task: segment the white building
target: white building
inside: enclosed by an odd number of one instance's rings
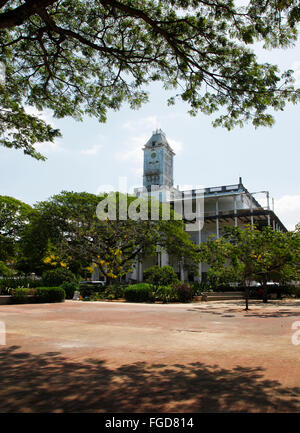
[[[175,188],[173,178],[173,165],[174,153],[169,144],[163,131],[157,129],[144,147],[144,160],[143,187],[135,190],[137,196],[154,195],[162,202],[169,203],[176,208],[176,202],[183,202],[183,209],[188,201],[196,214],[196,198],[201,202],[198,227],[193,227],[190,223],[187,228],[191,238],[197,244],[204,242],[212,235],[218,238],[222,235],[222,227],[232,225],[239,226],[247,224],[255,225],[260,228],[270,224],[274,230],[287,231],[285,227],[271,208],[270,203],[270,196],[268,191],[261,191],[257,193],[250,193],[243,184],[241,177],[236,184],[181,191],[179,187]],[[169,264],[173,266],[175,271],[179,274],[182,280],[188,280],[192,277],[183,271],[182,263],[174,262],[165,251],[157,251],[157,257],[149,258],[138,264],[130,279],[137,281],[142,281],[144,270],[155,264],[162,266]],[[205,264],[200,264],[199,279],[205,278],[207,269]],[[258,193],[265,198],[266,203],[262,206],[255,197]]]

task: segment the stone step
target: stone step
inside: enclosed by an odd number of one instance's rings
[[[208,296],[243,296],[244,294],[244,292],[240,291],[233,291],[231,292],[202,292],[202,295],[206,294]]]
[[[241,296],[209,296],[202,300],[205,301],[214,301],[231,300],[239,300],[243,299],[243,296],[239,295]]]
[[[213,301],[232,300],[236,300],[243,299],[244,297],[244,292],[203,292],[201,298],[202,301]]]

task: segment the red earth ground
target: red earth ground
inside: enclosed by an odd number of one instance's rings
[[[6,329],[6,344],[0,346],[0,412],[233,412],[300,412],[300,345],[292,344],[292,336],[297,331],[292,329],[292,324],[297,321],[300,329],[300,300],[270,301],[267,305],[253,300],[248,312],[244,311],[243,301],[235,301],[164,305],[158,304],[140,304],[109,302],[90,302],[68,301],[64,303],[35,305],[0,305],[0,320]],[[294,336],[294,342],[300,342],[300,337]]]

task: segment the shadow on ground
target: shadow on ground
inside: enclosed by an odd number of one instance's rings
[[[176,364],[172,365],[140,363],[134,363],[111,369],[102,361],[92,359],[79,362],[71,362],[59,353],[48,353],[37,355],[21,352],[20,347],[12,346],[0,350],[0,412],[149,412],[220,412],[241,411],[298,412],[300,408],[300,388],[284,388],[279,382],[264,379],[263,369],[237,367],[230,370],[223,369],[218,366],[209,366],[199,362],[186,365]]]
[[[209,314],[224,317],[236,317],[237,314],[243,313],[246,317],[269,318],[280,318],[295,317],[300,316],[300,302],[291,302],[285,301],[281,303],[280,301],[274,301],[270,300],[265,304],[260,301],[253,301],[249,300],[249,310],[245,311],[245,301],[236,301],[232,304],[227,301],[226,300],[227,308],[223,305],[218,311],[218,306],[215,302],[210,308],[206,304],[204,309],[201,305],[201,307],[194,307],[186,310],[192,312],[197,312],[205,314]],[[289,309],[285,309],[281,308],[275,311],[273,310],[268,311],[268,307],[287,307],[285,308],[293,307],[293,310]],[[230,305],[234,305],[235,308],[230,308]]]

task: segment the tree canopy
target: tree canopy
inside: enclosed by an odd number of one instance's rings
[[[127,102],[131,108],[137,108],[148,99],[146,85],[154,81],[162,81],[164,88],[174,90],[174,95],[167,101],[172,105],[178,97],[189,103],[192,116],[199,111],[208,114],[222,112],[213,124],[230,128],[250,121],[256,126],[273,124],[272,109],[283,109],[287,101],[298,102],[300,93],[293,88],[292,71],[280,72],[277,66],[266,63],[259,63],[255,54],[249,47],[257,41],[263,41],[266,47],[285,47],[293,43],[297,37],[296,26],[300,18],[300,8],[296,0],[250,0],[243,6],[238,7],[239,2],[231,0],[7,0],[0,0],[0,61],[6,65],[6,82],[0,86],[0,143],[7,147],[22,148],[25,153],[37,158],[44,158],[33,148],[37,142],[52,141],[61,133],[42,120],[26,112],[26,106],[33,106],[40,110],[51,109],[55,117],[71,116],[79,120],[86,114],[105,122],[108,109],[118,110],[123,102]]]
[[[102,276],[113,279],[119,278],[128,273],[136,262],[146,256],[156,255],[157,247],[164,249],[179,260],[185,258],[185,265],[187,269],[195,269],[199,260],[199,256],[196,245],[190,240],[182,221],[176,220],[143,220],[121,219],[119,213],[119,200],[125,196],[115,192],[118,210],[115,220],[107,218],[101,220],[97,217],[96,210],[98,204],[108,196],[99,197],[95,194],[71,192],[65,191],[46,200],[35,205],[36,215],[24,234],[22,243],[24,262],[21,266],[23,270],[39,271],[47,265],[62,266],[67,266],[73,271],[79,274],[88,269],[93,273],[93,266],[98,267]],[[126,196],[126,212],[137,199],[135,196]],[[150,210],[150,202],[145,200],[146,206]]]
[[[223,237],[219,239],[211,239],[200,245],[202,259],[211,266],[208,272],[215,281],[217,283],[221,281],[242,283],[245,287],[254,281],[259,282],[264,286],[271,281],[286,284],[292,281],[298,281],[300,277],[300,236],[297,230],[285,233],[273,230],[270,226],[265,227],[261,230],[250,226],[242,227],[225,227]]]
[[[0,260],[6,261],[15,258],[17,251],[19,242],[27,226],[31,220],[34,214],[34,210],[29,205],[24,203],[21,201],[9,196],[0,196]]]

